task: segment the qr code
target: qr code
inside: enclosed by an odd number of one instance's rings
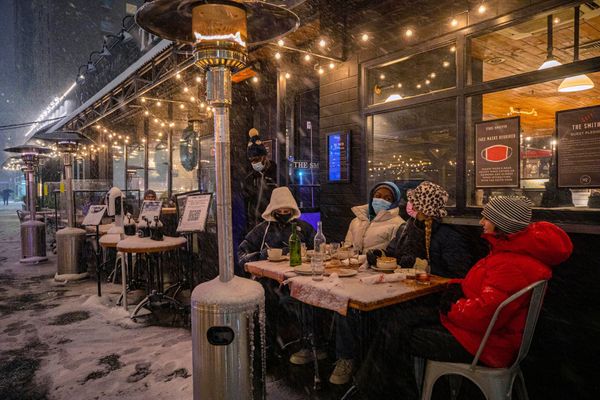
[[[202,210],[194,210],[190,211],[188,219],[190,221],[197,221],[200,219],[201,211]]]

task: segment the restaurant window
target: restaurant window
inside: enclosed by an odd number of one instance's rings
[[[455,43],[425,52],[405,57],[369,68],[367,72],[368,105],[385,103],[435,92],[445,89],[456,87],[456,48]]]
[[[560,92],[559,87],[566,80],[560,79],[498,92],[475,96],[467,98],[467,205],[472,206],[482,206],[490,196],[505,195],[523,195],[531,199],[536,207],[584,210],[600,207],[600,191],[591,186],[600,187],[600,165],[592,155],[600,153],[600,110],[585,107],[597,106],[600,93],[600,72],[585,74],[595,84],[592,89],[574,92]],[[519,180],[496,185],[490,181],[498,178],[502,168],[512,168],[518,174]],[[490,130],[498,128],[500,135],[487,135],[482,131],[476,132],[477,126],[485,126]],[[563,132],[577,128],[569,143],[563,141]],[[557,112],[561,113],[561,137],[557,136]],[[514,146],[502,141],[502,137],[508,137],[515,133]],[[492,159],[500,169],[493,166],[486,171],[486,159]],[[482,140],[486,140],[486,145],[476,146]],[[558,160],[561,156],[562,167],[558,168]],[[519,124],[512,124],[517,116]],[[483,120],[490,123],[480,125]],[[581,122],[573,122],[572,117]],[[475,169],[479,161],[480,168]]]
[[[470,66],[468,80],[469,84],[479,83],[573,62],[574,58],[573,46],[574,42],[574,8],[562,8],[552,12],[539,15],[528,21],[475,37],[470,40]],[[594,2],[581,4],[580,10],[579,59],[587,59],[600,56],[600,15],[598,11],[599,5]]]
[[[410,181],[421,181],[426,180],[434,182],[444,187],[450,194],[449,205],[455,205],[457,136],[456,123],[456,101],[453,99],[397,111],[374,115],[367,120],[372,132],[368,165],[368,184],[371,188],[376,182],[385,181],[395,181],[399,183]]]

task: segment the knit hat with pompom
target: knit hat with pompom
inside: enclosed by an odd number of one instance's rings
[[[267,150],[260,138],[258,130],[255,128],[251,128],[248,133],[250,138],[248,143],[247,152],[247,156],[249,159],[254,157],[267,156]]]

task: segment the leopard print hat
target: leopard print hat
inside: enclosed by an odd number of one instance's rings
[[[445,207],[449,197],[448,192],[438,185],[428,181],[424,181],[416,188],[407,194],[408,199],[412,204],[414,209],[421,212],[428,217],[445,217],[447,214]]]

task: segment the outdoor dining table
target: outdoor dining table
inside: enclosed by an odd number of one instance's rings
[[[161,254],[179,249],[187,243],[186,239],[182,237],[174,237],[164,236],[162,241],[154,240],[148,237],[142,238],[135,236],[130,236],[118,242],[116,248],[119,251],[127,255],[130,264],[129,258],[134,254],[153,254],[158,255],[157,260],[156,276],[155,285],[152,284],[151,273],[149,276],[148,292],[146,297],[140,302],[131,314],[131,318],[134,319],[141,308],[149,304],[154,297],[166,300],[176,305],[180,305],[175,299],[165,295],[163,272]],[[126,271],[123,274],[123,306],[127,311],[126,280]],[[121,269],[125,271],[126,267]]]

